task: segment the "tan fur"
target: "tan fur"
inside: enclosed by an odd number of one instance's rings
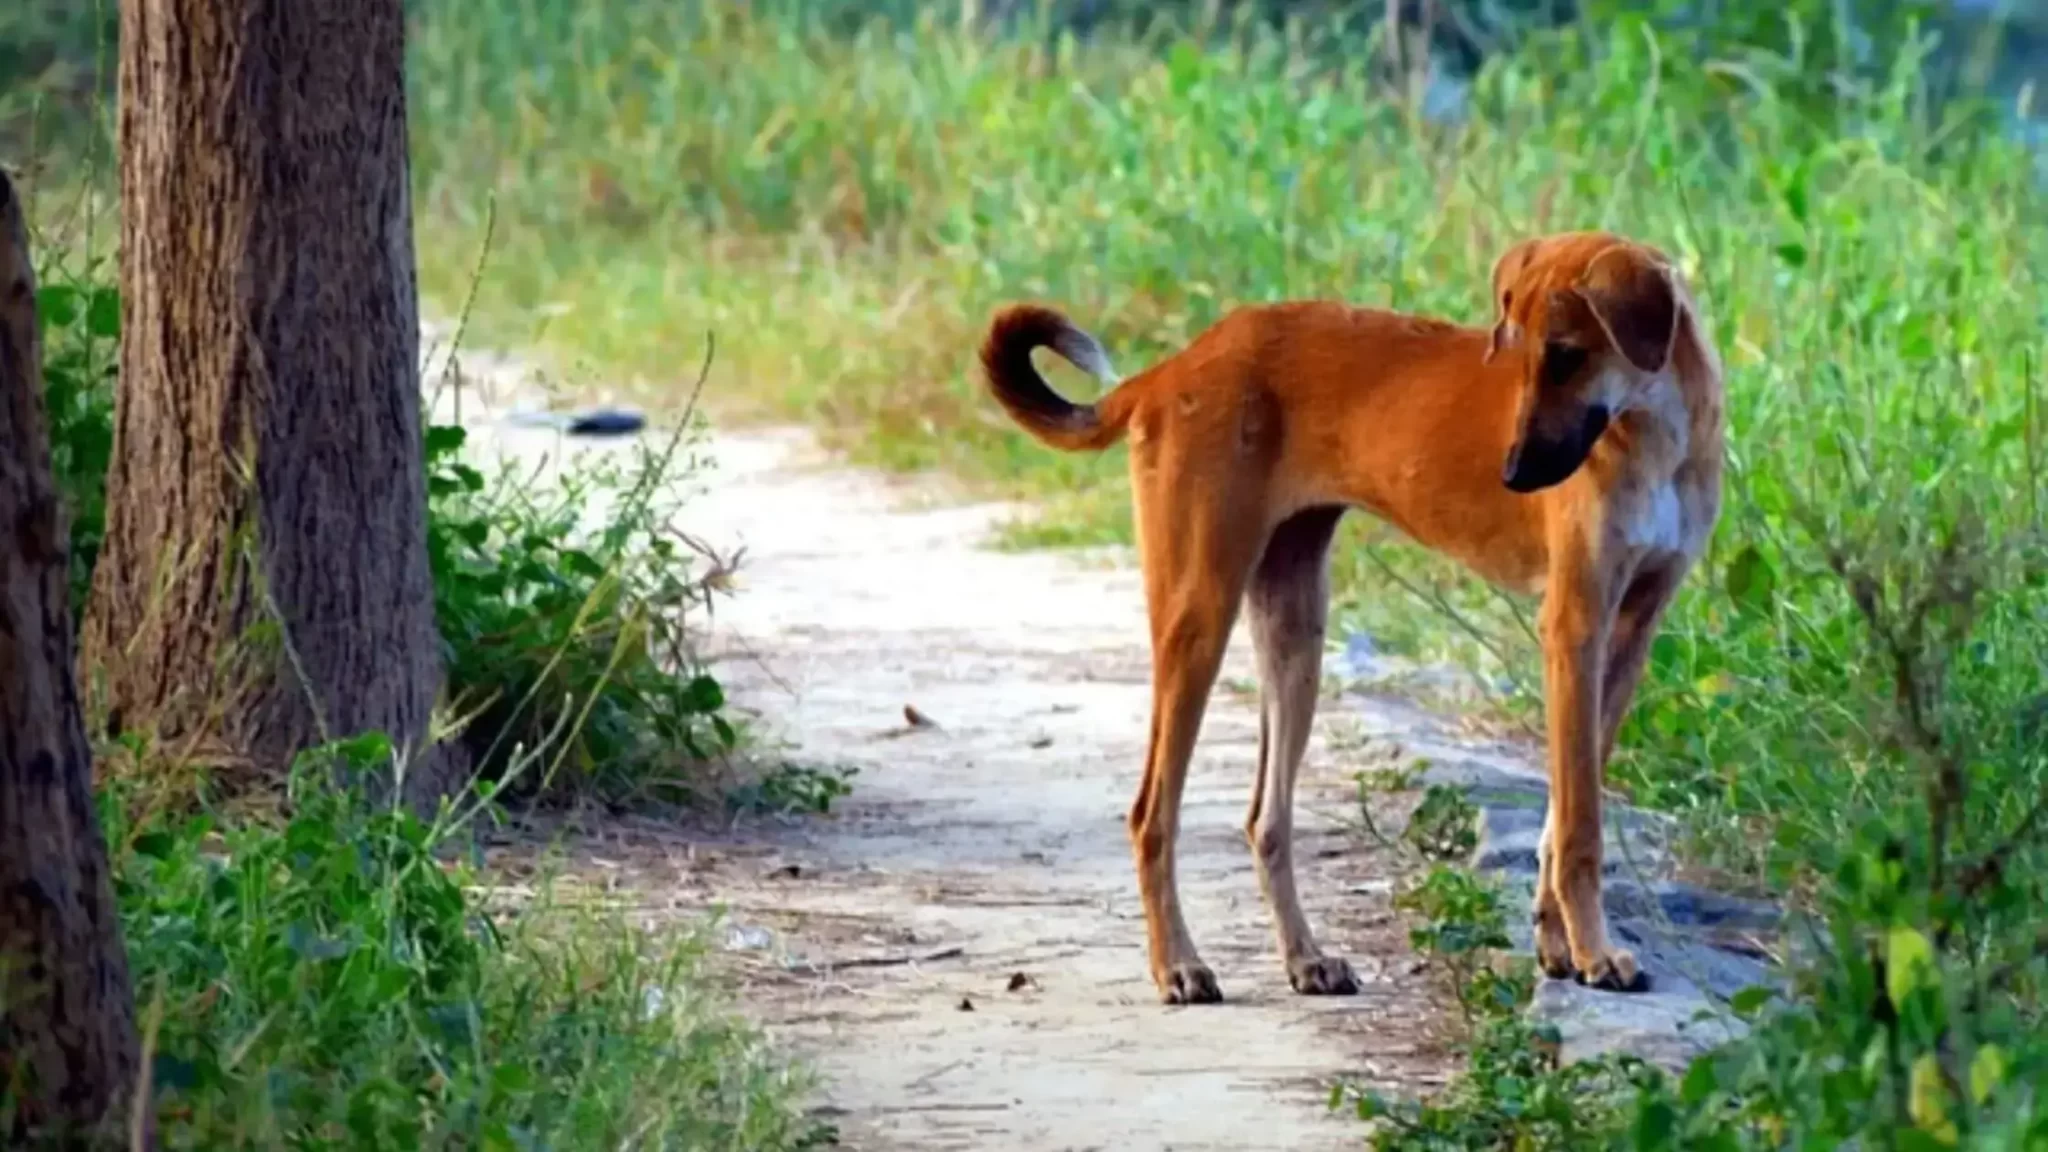
[[[1177,897],[1174,850],[1183,783],[1206,702],[1241,604],[1251,619],[1263,688],[1260,761],[1246,826],[1291,983],[1302,994],[1355,992],[1349,965],[1319,950],[1297,900],[1291,857],[1292,794],[1314,711],[1326,614],[1325,554],[1344,509],[1361,507],[1497,585],[1544,595],[1539,620],[1545,660],[1550,791],[1535,912],[1539,958],[1546,971],[1621,990],[1645,986],[1634,957],[1609,942],[1601,905],[1601,776],[1667,602],[1704,547],[1720,509],[1722,372],[1697,308],[1676,269],[1656,250],[1604,233],[1564,233],[1526,241],[1505,252],[1494,270],[1495,322],[1490,330],[1322,301],[1243,307],[1091,406],[1059,398],[1031,365],[1030,350],[1046,345],[1103,377],[1113,377],[1099,343],[1055,311],[1026,305],[996,316],[981,354],[992,392],[1023,428],[1066,450],[1099,450],[1128,434],[1136,526],[1151,625],[1155,692],[1147,762],[1129,821],[1155,984],[1167,1003],[1215,1002],[1221,993],[1191,940]]]

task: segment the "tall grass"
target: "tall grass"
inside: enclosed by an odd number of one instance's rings
[[[1947,116],[1922,96],[1920,42],[1818,96],[1802,57],[1736,44],[1717,57],[1675,52],[1641,19],[1543,34],[1482,70],[1455,120],[1434,123],[1387,97],[1370,75],[1371,38],[1339,25],[1229,23],[1135,35],[989,37],[932,15],[844,31],[792,4],[575,5],[529,0],[473,22],[449,6],[421,5],[413,41],[413,101],[425,285],[445,297],[460,281],[489,196],[504,227],[480,309],[487,328],[642,377],[656,390],[682,379],[692,332],[716,324],[735,373],[714,400],[730,412],[805,416],[861,458],[896,467],[935,466],[1045,500],[1052,519],[1029,530],[1036,541],[1116,538],[1127,532],[1123,459],[1048,453],[1016,432],[978,392],[970,355],[991,307],[1022,296],[1052,299],[1102,335],[1125,370],[1164,353],[1239,302],[1321,294],[1481,321],[1488,265],[1513,237],[1550,228],[1611,227],[1663,246],[1697,287],[1729,369],[1730,475],[1722,529],[1658,642],[1616,775],[1647,802],[1688,812],[1731,870],[1763,876],[1776,843],[1823,841],[1848,812],[1881,809],[1906,787],[1874,736],[1889,676],[1828,559],[1831,548],[1910,566],[1965,517],[2012,562],[2039,563],[2042,445],[2036,363],[2048,231],[2034,159],[1963,109]],[[1350,615],[1396,646],[1442,652],[1472,647],[1388,581],[1390,574],[1467,617],[1529,694],[1526,613],[1361,522],[1336,560]],[[1985,739],[2004,732],[2039,680],[2044,621],[2040,581],[2000,580],[1956,675]],[[2008,740],[1991,760],[2015,797],[2041,778],[2041,757]]]
[[[287,818],[275,825],[166,814],[127,784],[104,789],[101,802],[148,1059],[149,1093],[162,1148],[600,1148],[789,1149],[811,1146],[825,1134],[794,1106],[810,1081],[731,1015],[707,968],[702,941],[684,926],[640,925],[616,910],[559,908],[546,891],[528,908],[490,907],[479,870],[451,860],[468,832],[457,818],[426,825],[404,809],[377,809],[343,786],[338,768],[372,770],[391,755],[389,743],[375,734],[307,752],[293,768]]]

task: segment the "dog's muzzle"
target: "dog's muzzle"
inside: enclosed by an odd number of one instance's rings
[[[1578,428],[1564,437],[1552,439],[1536,434],[1532,429],[1515,443],[1503,468],[1503,483],[1509,490],[1522,494],[1534,493],[1560,483],[1571,476],[1583,463],[1608,426],[1612,414],[1605,405],[1595,405],[1588,408]]]

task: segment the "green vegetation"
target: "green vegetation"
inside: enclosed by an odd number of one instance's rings
[[[712,399],[725,414],[802,415],[861,458],[895,467],[940,467],[1001,490],[1041,497],[1049,517],[1017,537],[1039,543],[1117,539],[1127,532],[1122,458],[1055,456],[1024,439],[978,393],[970,358],[990,308],[1022,296],[1054,300],[1100,334],[1126,369],[1172,348],[1237,302],[1324,294],[1480,321],[1488,265],[1512,238],[1540,229],[1607,226],[1659,244],[1679,261],[1703,302],[1728,369],[1731,445],[1724,522],[1659,640],[1613,776],[1639,802],[1683,815],[1701,868],[1793,897],[1812,922],[1793,1002],[1743,1001],[1761,1022],[1753,1040],[1700,1063],[1680,1084],[1623,1076],[1621,1105],[1555,1146],[1584,1146],[1593,1130],[1634,1147],[2043,1147],[2043,948],[2027,912],[2046,897],[2040,807],[2048,782],[2040,655],[2048,646],[2039,337],[2048,241],[2038,158],[2000,130],[2014,112],[1963,98],[1904,12],[1867,41],[1821,19],[1845,4],[1718,5],[1727,22],[1677,31],[1626,11],[1527,36],[1481,69],[1458,118],[1432,121],[1386,95],[1368,38],[1326,22],[1100,25],[1086,40],[1028,24],[996,36],[935,15],[861,21],[792,4],[563,4],[536,1],[478,20],[442,5],[419,6],[412,85],[425,284],[451,300],[492,203],[503,235],[477,313],[486,331],[639,374],[657,395],[682,383],[695,331],[722,333],[733,372]],[[1500,703],[1527,718],[1534,704],[1526,605],[1512,604],[1362,523],[1337,560],[1346,616],[1394,647],[1471,660],[1522,685]],[[1498,1061],[1478,1061],[1460,1109],[1499,1103]],[[1395,583],[1471,625],[1448,629]]]
[[[676,925],[660,931],[628,923],[621,914],[540,907],[487,917],[469,886],[481,882],[474,869],[442,860],[460,820],[427,825],[403,810],[375,809],[339,784],[334,768],[370,769],[391,756],[383,740],[369,737],[304,754],[292,775],[288,816],[278,823],[225,824],[211,816],[133,815],[118,788],[103,804],[163,1147],[520,1148],[788,1149],[809,1146],[819,1135],[788,1103],[804,1083],[706,993],[699,939]]]
[[[428,428],[429,545],[452,711],[463,724],[462,736],[487,780],[501,778],[515,754],[540,758],[541,773],[517,783],[526,792],[587,792],[609,800],[714,801],[727,784],[711,771],[740,738],[723,714],[724,691],[695,654],[685,630],[730,573],[729,562],[676,527],[702,422],[688,411],[658,444],[638,446],[631,458],[582,460],[543,487],[512,471],[488,476],[464,457],[465,431],[453,425]],[[116,289],[100,280],[105,265],[72,261],[62,249],[45,257],[39,299],[54,467],[72,517],[72,602],[82,606],[104,529],[104,481],[111,445],[120,306]],[[452,372],[436,387],[462,387]]]
[[[725,717],[722,686],[691,650],[685,630],[730,566],[676,529],[699,424],[685,415],[663,443],[630,459],[570,467],[549,487],[482,471],[467,457],[461,428],[432,426],[427,435],[430,549],[451,704],[481,779],[432,822],[372,802],[342,782],[391,763],[390,744],[374,732],[304,754],[284,788],[208,772],[179,749],[128,741],[99,749],[101,811],[130,958],[158,1137],[163,1147],[797,1149],[830,1137],[796,1106],[808,1079],[730,1012],[694,925],[633,923],[622,911],[557,904],[546,884],[523,906],[486,905],[489,874],[459,860],[506,799],[717,802],[821,811],[846,790],[843,776],[794,765],[756,779],[728,777],[721,762],[743,737]],[[82,607],[102,535],[121,304],[93,240],[91,182],[76,202],[39,201],[39,303],[54,466],[72,521],[71,587]],[[0,1128],[13,1108],[0,1091]]]

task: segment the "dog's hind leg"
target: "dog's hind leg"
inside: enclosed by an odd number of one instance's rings
[[[1246,834],[1255,858],[1262,890],[1273,915],[1281,952],[1293,990],[1304,995],[1346,995],[1358,992],[1357,980],[1345,959],[1324,955],[1314,939],[1298,897],[1292,851],[1293,797],[1317,702],[1328,601],[1327,552],[1344,509],[1327,507],[1302,511],[1280,525],[1269,540],[1247,590],[1246,604],[1261,677],[1262,704],[1258,775],[1247,817]]]
[[[1152,638],[1153,698],[1150,739],[1143,779],[1127,819],[1147,928],[1150,969],[1162,1001],[1169,1004],[1213,1003],[1223,998],[1212,971],[1200,960],[1185,923],[1177,892],[1175,853],[1184,783],[1210,692],[1216,679],[1256,552],[1258,534],[1232,531],[1244,518],[1231,519],[1226,503],[1201,501],[1192,486],[1159,485],[1151,491],[1172,493],[1170,498],[1147,501],[1143,482],[1137,484],[1138,542],[1145,575]],[[1134,481],[1147,464],[1142,450],[1133,454]]]

